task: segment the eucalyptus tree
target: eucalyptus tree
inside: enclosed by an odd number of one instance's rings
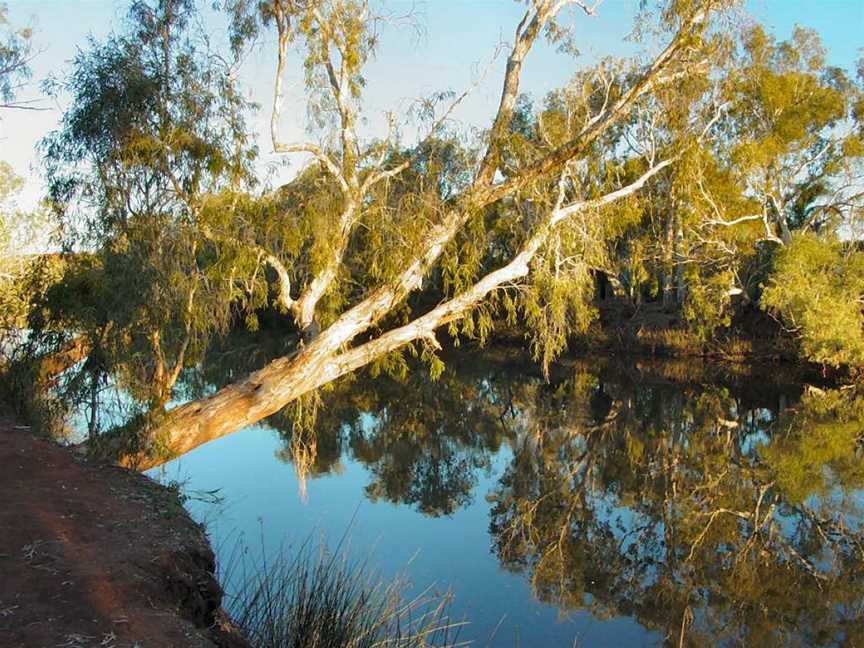
[[[25,107],[27,105],[15,101],[16,96],[23,85],[31,76],[30,62],[33,54],[32,37],[32,29],[28,27],[13,27],[8,18],[8,6],[4,3],[0,3],[0,109],[17,108]]]
[[[64,250],[77,254],[66,276],[31,314],[34,331],[68,330],[87,337],[93,352],[90,359],[95,381],[109,372],[137,398],[158,408],[166,403],[182,369],[200,354],[213,332],[228,326],[233,303],[262,301],[265,297],[250,295],[231,278],[233,273],[245,276],[258,260],[233,240],[243,237],[244,220],[255,212],[244,192],[251,184],[250,162],[255,152],[245,135],[244,120],[246,105],[233,86],[231,68],[210,53],[195,31],[195,4],[190,0],[137,0],[130,5],[127,30],[77,53],[70,76],[54,87],[72,98],[58,130],[48,135],[42,143],[49,193]],[[231,237],[207,235],[225,221],[226,205],[233,205]]]
[[[795,235],[790,244],[779,252],[762,297],[763,307],[772,309],[799,338],[804,355],[809,359],[820,364],[836,367],[846,366],[859,371],[864,365],[864,255],[855,242],[843,243],[832,235],[820,238],[810,233]]]
[[[729,105],[729,122],[731,144],[725,151],[745,194],[755,200],[759,212],[749,217],[760,222],[767,240],[788,244],[793,230],[814,231],[831,224],[830,217],[843,216],[856,205],[860,205],[861,156],[864,151],[854,109],[861,99],[860,90],[847,73],[826,63],[825,52],[817,33],[797,27],[788,41],[777,42],[760,27],[754,27],[747,34],[726,81]],[[719,212],[717,225],[725,220]]]
[[[662,299],[665,306],[676,304],[691,330],[706,337],[729,324],[734,296],[759,304],[763,285],[792,286],[788,280],[770,275],[792,265],[775,264],[773,259],[795,255],[782,249],[793,244],[794,235],[808,233],[828,241],[840,234],[850,235],[860,221],[864,200],[861,188],[864,175],[861,116],[862,78],[828,64],[820,38],[811,31],[797,27],[787,41],[777,40],[758,25],[731,36],[723,45],[722,54],[701,81],[715,85],[722,112],[714,136],[686,148],[678,164],[658,175],[646,188],[639,215],[622,234],[613,270],[626,277],[636,299],[642,291]],[[792,329],[798,326],[782,311],[767,300],[761,304],[777,310]],[[845,328],[851,338],[859,337],[861,327]],[[810,300],[796,302],[816,306],[817,297],[814,290]],[[822,362],[822,356],[805,351],[807,357]],[[675,110],[674,98],[665,109]],[[856,302],[860,296],[856,293],[848,303]]]
[[[25,181],[16,174],[9,164],[0,159],[0,359],[4,363],[8,360],[19,355],[28,313],[35,299],[59,278],[61,264],[53,257],[41,258],[36,254],[39,242],[45,240],[44,229],[49,223],[48,213],[40,206],[27,210],[19,204],[18,198]]]
[[[24,180],[15,174],[12,166],[0,158],[0,359],[6,361],[20,342],[20,332],[25,320],[30,297],[25,279],[34,260],[24,255],[27,247],[34,239],[43,222],[43,213],[38,209],[27,211],[19,207],[16,199],[24,184]],[[28,102],[17,101],[17,97],[31,75],[30,63],[33,55],[32,29],[28,27],[13,27],[8,18],[8,6],[0,2],[0,121],[5,110],[31,108]],[[50,273],[45,273],[44,280],[37,283],[41,288],[55,277]]]
[[[820,37],[810,29],[796,28],[788,41],[778,41],[757,25],[744,33],[730,57],[721,81],[726,109],[717,137],[691,170],[694,204],[701,213],[697,241],[714,242],[717,249],[745,259],[757,249],[766,250],[763,260],[791,242],[794,232],[831,236],[860,218],[864,197],[860,189],[864,173],[861,121],[862,86],[847,71],[828,65]],[[756,270],[758,280],[764,280],[770,266],[764,264]],[[739,271],[740,288],[746,288],[747,278]]]
[[[0,109],[15,107],[14,101],[22,83],[30,77],[31,72],[29,64],[32,47],[32,31],[28,28],[14,29],[7,18],[8,9],[5,4],[0,4],[0,70]],[[0,254],[4,262],[11,252],[10,246],[18,210],[13,203],[13,198],[23,185],[23,180],[15,175],[10,165],[0,159]]]
[[[633,60],[606,83],[570,86],[568,117],[555,133],[545,132],[523,158],[515,154],[511,137],[524,61],[543,33],[558,37],[561,12],[575,9],[593,15],[596,9],[579,0],[538,0],[528,3],[508,54],[498,107],[475,156],[466,155],[443,182],[407,186],[402,178],[439,134],[449,108],[432,121],[429,136],[404,154],[395,134],[382,141],[364,141],[358,131],[364,65],[376,48],[378,19],[369,3],[358,0],[279,0],[269,3],[230,2],[236,22],[236,42],[264,28],[276,30],[278,62],[272,125],[274,149],[286,154],[301,153],[313,156],[337,198],[308,242],[312,269],[303,284],[290,283],[290,267],[285,266],[283,301],[306,339],[296,350],[210,396],[173,408],[150,433],[156,445],[170,453],[181,453],[268,416],[339,377],[409,346],[435,364],[435,330],[443,326],[482,337],[489,332],[492,308],[524,313],[538,335],[534,349],[547,360],[562,349],[567,331],[584,320],[578,314],[579,283],[590,276],[576,258],[556,257],[557,241],[571,234],[571,225],[604,218],[604,208],[633,195],[653,177],[674,163],[678,154],[659,145],[617,161],[614,129],[660,89],[681,82],[710,52],[712,17],[730,3],[717,0],[660,3],[663,42],[653,58]],[[311,108],[326,135],[320,142],[285,143],[279,139],[279,116],[284,92],[282,75],[292,43],[302,52]],[[500,213],[518,214],[501,264],[490,271],[472,264],[469,252],[491,239],[485,218],[500,207]],[[399,322],[405,300],[435,273],[450,277],[443,299],[434,307]],[[715,112],[708,106],[695,104],[690,121],[695,139],[707,131]],[[377,234],[380,246],[355,258],[352,243],[364,229]],[[321,307],[324,297],[350,281],[354,287],[326,313]],[[609,182],[598,183],[591,160],[599,153],[609,171]],[[372,265],[371,256],[386,266],[377,272],[353,274],[354,269]]]
[[[730,41],[726,59],[709,73],[719,89],[723,112],[714,138],[691,150],[686,164],[676,166],[678,191],[686,192],[685,208],[698,214],[687,235],[699,249],[711,245],[732,255],[746,244],[781,246],[790,242],[793,232],[830,232],[854,219],[862,207],[860,185],[864,172],[861,138],[861,115],[862,87],[847,71],[828,65],[820,37],[811,30],[797,27],[788,41],[779,41],[757,24]]]
[[[22,320],[26,313],[26,302],[16,283],[21,281],[22,258],[14,253],[20,213],[14,201],[14,197],[23,184],[23,180],[16,175],[8,163],[0,161],[0,359],[5,361],[10,353],[16,330],[22,325]]]
[[[861,251],[853,244],[842,244],[839,239],[856,236],[864,209],[864,135],[861,106],[864,99],[864,76],[854,77],[827,64],[821,42],[815,33],[798,27],[788,41],[777,42],[758,27],[748,32],[727,82],[729,143],[718,154],[731,171],[745,204],[749,201],[751,211],[728,209],[722,193],[704,192],[714,214],[705,221],[709,228],[749,228],[753,248],[763,250],[755,275],[765,289],[760,305],[774,313],[800,341],[804,357],[824,365],[861,367],[864,329]]]

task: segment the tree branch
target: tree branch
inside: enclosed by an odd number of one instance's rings
[[[283,8],[277,2],[274,6],[274,14],[278,36],[278,52],[277,67],[274,83],[274,92],[270,126],[272,143],[275,153],[309,153],[317,159],[337,181],[343,193],[348,191],[348,184],[342,172],[337,165],[319,146],[309,143],[286,144],[280,141],[279,132],[279,126],[281,118],[281,111],[284,104],[284,92],[283,88],[284,72],[291,33],[290,21]]]
[[[561,193],[557,205],[508,264],[487,274],[465,291],[405,325],[391,330],[372,340],[338,355],[334,360],[338,377],[365,365],[374,359],[416,340],[431,337],[436,329],[463,316],[493,291],[528,275],[531,261],[557,225],[578,213],[607,205],[636,193],[654,176],[677,160],[677,155],[651,167],[635,181],[617,190],[596,199],[580,201],[561,207]]]
[[[534,7],[528,9],[516,29],[514,48],[508,57],[499,106],[489,133],[489,141],[486,152],[478,170],[475,181],[476,186],[490,185],[493,181],[498,164],[500,142],[512,119],[518,94],[522,65],[524,60],[544,26],[567,4],[573,0],[544,0],[533,3]]]
[[[705,11],[699,11],[684,24],[673,40],[649,67],[639,80],[608,110],[606,116],[584,129],[577,138],[557,149],[543,159],[520,172],[518,176],[494,186],[483,184],[483,179],[495,176],[494,153],[490,158],[489,151],[474,181],[463,197],[428,234],[419,245],[421,252],[392,283],[386,284],[373,291],[369,296],[342,314],[321,336],[321,347],[339,348],[367,330],[421,284],[423,278],[440,256],[447,245],[457,234],[473,213],[515,191],[529,181],[562,166],[588,148],[608,128],[622,118],[632,103],[651,88],[652,79],[669,66],[684,47],[692,29],[704,19]],[[500,105],[493,127],[493,132],[509,122],[515,100],[522,60],[527,50],[514,48],[513,63],[509,63]],[[537,16],[550,14],[533,14],[530,8],[517,29],[517,43],[530,44],[542,27]],[[544,2],[538,11],[549,10],[552,3]],[[489,146],[494,149],[494,139]]]
[[[707,10],[702,10],[697,12],[683,24],[671,42],[657,57],[641,76],[611,107],[607,107],[600,117],[592,120],[572,139],[504,181],[487,189],[474,197],[478,205],[487,205],[513,193],[532,180],[561,166],[567,161],[587,152],[589,147],[608,126],[618,121],[636,100],[659,84],[658,79],[663,71],[667,69],[686,48],[692,31],[705,20]],[[486,170],[486,174],[494,175],[495,169]]]

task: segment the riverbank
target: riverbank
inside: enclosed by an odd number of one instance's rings
[[[215,577],[215,559],[203,529],[191,520],[175,492],[135,472],[89,461],[45,439],[39,438],[4,416],[0,420],[0,568],[0,645],[10,648],[41,646],[123,648],[130,647],[237,648],[249,646],[230,625],[222,608],[222,591]]]
[[[681,359],[688,360],[698,359],[708,362],[779,365],[794,367],[805,373],[821,373],[841,380],[850,374],[848,366],[834,369],[815,364],[804,358],[798,341],[773,318],[753,306],[739,310],[726,326],[703,338],[675,312],[668,312],[661,304],[651,303],[635,306],[618,301],[609,300],[595,304],[599,314],[586,331],[572,335],[568,340],[567,350],[560,359],[600,356],[616,357],[628,361]],[[524,327],[500,324],[491,335],[492,346],[525,347],[527,337]]]

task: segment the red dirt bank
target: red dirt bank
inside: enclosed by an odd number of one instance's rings
[[[232,630],[220,606],[222,593],[214,577],[214,558],[202,529],[191,521],[174,494],[137,473],[80,459],[49,441],[36,438],[7,419],[0,419],[0,647],[9,648],[63,647],[147,648],[247,646]]]

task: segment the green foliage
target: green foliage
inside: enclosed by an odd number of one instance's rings
[[[10,25],[7,15],[8,9],[6,3],[0,3],[0,109],[16,105],[13,102],[18,91],[31,74],[29,65],[32,54],[32,29],[28,27],[15,28]]]
[[[727,78],[725,93],[730,104],[728,125],[730,140],[724,153],[744,190],[762,203],[780,230],[781,238],[788,240],[788,231],[800,228],[819,228],[833,213],[823,207],[830,203],[832,192],[839,192],[845,181],[843,174],[856,157],[854,139],[839,135],[846,119],[854,118],[852,107],[860,92],[842,70],[826,66],[824,49],[817,34],[811,30],[796,27],[789,41],[778,42],[760,27],[754,27],[744,37],[741,52]]]
[[[804,355],[812,361],[833,366],[847,365],[864,366],[864,313],[861,308],[864,295],[864,255],[853,245],[848,245],[834,239],[822,239],[809,233],[795,236],[792,242],[778,253],[771,278],[763,293],[762,305],[776,312],[800,338]]]
[[[46,212],[39,208],[28,212],[18,208],[14,198],[23,184],[23,180],[15,175],[7,163],[0,161],[0,358],[3,362],[15,354],[21,341],[21,329],[25,327],[27,314],[32,302],[57,278],[60,264],[57,258],[49,256],[42,258],[35,254],[37,242],[44,238],[44,229],[48,221]]]
[[[44,225],[43,214],[39,209],[26,214],[16,206],[15,197],[23,185],[23,179],[16,176],[9,164],[0,159],[0,362],[5,363],[13,353],[19,342],[19,332],[24,322],[31,295],[27,291],[42,288],[52,279],[51,273],[46,273],[42,281],[32,282],[26,279],[32,276],[34,260],[25,256],[25,252],[34,252],[30,247],[37,240],[40,228]],[[0,109],[17,107],[14,100],[31,73],[29,65],[32,54],[32,30],[28,28],[14,28],[7,18],[8,6],[0,1]]]
[[[11,231],[14,226],[14,205],[11,203],[15,195],[21,188],[24,182],[22,178],[18,177],[8,163],[0,161],[0,209],[2,209],[2,221],[0,233],[0,244],[2,248],[4,256],[8,255],[11,238]]]
[[[687,297],[682,309],[682,315],[689,325],[692,331],[699,339],[704,341],[712,338],[718,328],[728,328],[731,322],[731,303],[730,288],[735,280],[732,272],[727,270],[710,275],[706,278],[699,277],[696,273],[687,273],[688,283],[688,290]]]
[[[78,258],[34,311],[30,320],[36,349],[57,331],[69,331],[85,337],[93,351],[82,369],[94,381],[109,375],[137,401],[164,407],[181,370],[198,359],[213,335],[226,332],[236,303],[252,309],[268,301],[260,251],[255,247],[252,223],[266,217],[270,206],[247,194],[252,184],[250,163],[255,154],[244,129],[245,102],[235,90],[230,70],[203,50],[192,31],[196,23],[194,3],[184,0],[133,1],[126,31],[77,53],[71,73],[61,87],[74,98],[58,129],[42,142],[52,207],[59,227],[59,242]]]
[[[521,293],[521,303],[534,357],[541,362],[544,372],[548,373],[550,363],[567,348],[568,337],[574,333],[585,332],[597,312],[590,306],[594,285],[593,276],[584,262],[574,262],[564,263],[559,249],[541,257],[541,264],[537,263],[533,269],[534,279],[530,288]]]
[[[726,8],[728,2],[676,0],[642,14],[635,37],[644,41],[646,57],[607,59],[580,68],[567,85],[540,98],[505,94],[504,110],[487,133],[459,131],[439,107],[456,96],[443,91],[417,103],[404,125],[392,114],[387,138],[363,140],[365,67],[376,53],[383,18],[363,0],[225,0],[235,61],[215,54],[200,35],[193,0],[134,0],[124,30],[78,52],[70,75],[56,86],[73,97],[59,129],[41,145],[61,245],[78,256],[30,315],[35,347],[75,331],[93,349],[74,387],[81,402],[111,379],[139,404],[158,410],[170,404],[179,376],[199,364],[214,341],[242,323],[250,330],[266,329],[275,317],[285,329],[283,354],[299,353],[320,339],[309,357],[336,357],[451,299],[459,305],[435,321],[458,342],[465,337],[483,345],[502,321],[521,327],[544,371],[598,317],[594,281],[608,277],[619,313],[637,311],[643,301],[660,302],[665,320],[690,328],[681,339],[706,341],[730,327],[736,306],[761,299],[760,285],[769,285],[764,304],[788,319],[806,317],[804,353],[834,365],[860,361],[860,295],[831,312],[835,324],[816,327],[824,313],[801,296],[781,302],[773,285],[787,287],[794,262],[771,265],[775,247],[795,247],[793,232],[817,232],[826,240],[861,209],[850,182],[861,163],[861,87],[845,73],[828,66],[817,36],[799,28],[786,43],[757,28],[735,33],[709,20],[687,21],[703,9]],[[309,155],[311,161],[284,187],[259,192],[252,168],[256,150],[244,124],[250,108],[234,84],[238,57],[267,28],[275,28],[280,55],[272,125],[275,149]],[[309,143],[286,145],[278,141],[282,84],[291,52],[298,52],[307,96]],[[412,353],[438,378],[444,367],[432,340],[401,331],[374,349],[373,370],[406,379]],[[843,253],[845,271],[826,274],[826,264],[810,263],[834,303],[850,296],[836,283],[857,276],[855,255]],[[647,52],[680,27],[672,63],[651,83]],[[546,38],[572,55],[575,45],[560,18],[546,24]],[[402,134],[429,125],[429,136],[410,146]],[[500,270],[502,279],[474,291],[480,280]],[[316,409],[300,399],[297,421]],[[541,5],[531,4],[519,38],[533,14]],[[354,307],[336,330],[327,328]]]
[[[836,489],[859,489],[864,487],[864,467],[860,454],[864,438],[864,398],[853,389],[823,391],[816,389],[806,394],[798,406],[785,414],[778,427],[778,439],[762,451],[765,459],[777,476],[779,487],[788,499],[796,504],[802,503],[810,496],[828,497]]]
[[[697,79],[666,87],[653,98],[662,109],[665,117],[651,122],[649,141],[663,141],[680,155],[678,162],[647,185],[612,241],[612,253],[604,268],[619,278],[632,302],[659,301],[668,312],[674,310],[700,340],[708,340],[729,330],[735,309],[760,301],[762,285],[789,285],[793,274],[788,264],[773,264],[773,258],[792,242],[795,232],[817,232],[825,238],[855,230],[861,211],[860,179],[863,174],[857,106],[863,91],[845,72],[828,66],[818,35],[798,27],[788,41],[778,41],[759,26],[718,39],[713,46],[719,56],[711,74],[716,83],[711,90]],[[856,294],[839,283],[846,280],[832,270],[815,278],[828,267],[815,262],[793,276],[800,286],[796,311],[825,309],[836,325],[816,326],[818,315],[807,324],[822,341],[805,340],[804,356],[837,365],[853,361],[858,336]],[[687,126],[688,115],[681,97],[696,97],[700,111],[709,109],[706,100],[722,105],[715,116],[715,126],[702,141],[694,142]],[[633,122],[627,141],[639,137],[639,122]],[[805,305],[806,286],[821,286],[809,294],[814,303]],[[823,302],[844,301],[838,312]],[[825,291],[834,296],[817,304]],[[841,345],[848,345],[848,353],[838,352]],[[766,309],[779,304],[762,302]],[[767,298],[777,300],[777,291]]]
[[[68,247],[81,242],[98,245],[107,238],[123,233],[128,223],[136,218],[160,219],[164,222],[195,222],[203,196],[229,188],[239,188],[250,178],[249,162],[254,153],[247,140],[243,118],[247,105],[234,88],[229,70],[200,50],[193,39],[194,4],[188,0],[161,0],[152,4],[137,0],[131,4],[127,33],[110,36],[103,44],[91,40],[89,49],[77,53],[70,76],[56,86],[72,96],[71,108],[64,114],[60,130],[52,133],[41,143],[51,199],[64,226],[63,241]]]

